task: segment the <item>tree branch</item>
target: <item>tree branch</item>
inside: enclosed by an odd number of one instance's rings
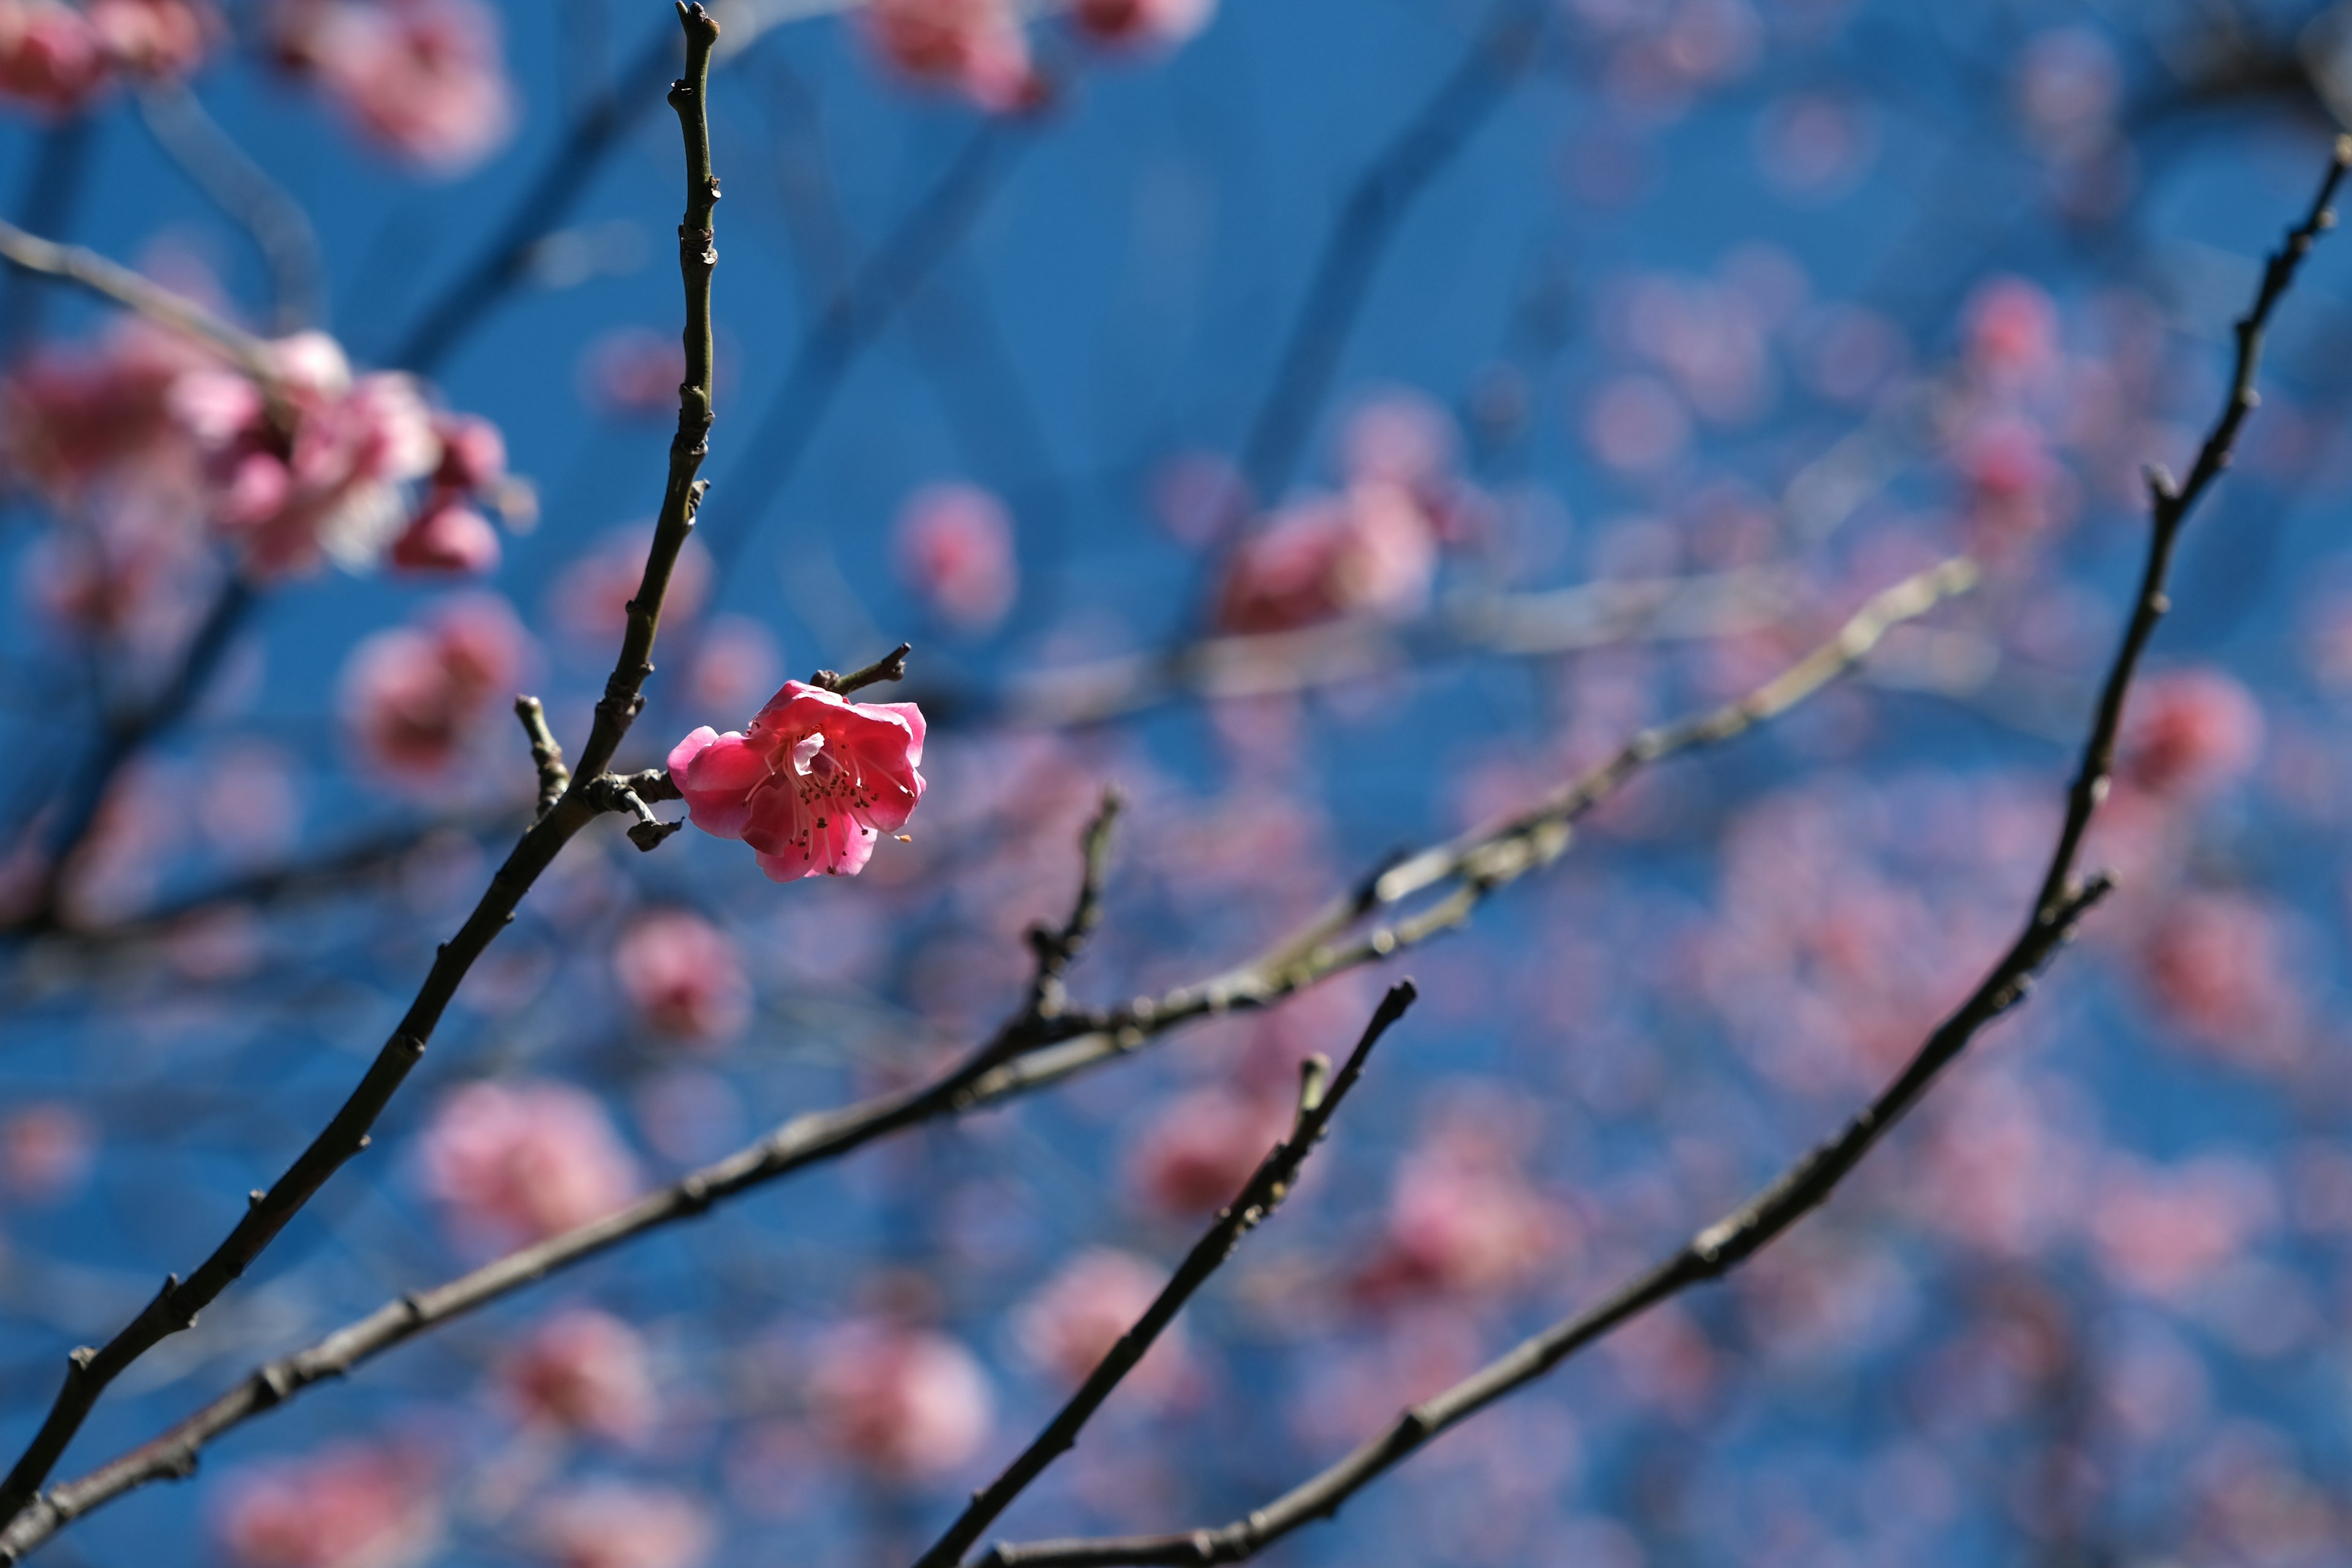
[[[252,1194],[247,1215],[185,1282],[170,1276],[152,1303],[101,1349],[72,1352],[65,1382],[40,1428],[0,1486],[0,1520],[15,1521],[36,1503],[39,1489],[109,1383],[157,1342],[192,1325],[197,1314],[243,1273],[337,1170],[368,1144],[370,1128],[422,1057],[443,1012],[475,960],[507,924],[531,885],[569,839],[599,813],[582,780],[601,774],[636,710],[670,568],[691,524],[698,468],[711,419],[709,285],[715,260],[709,224],[719,188],[710,173],[703,98],[715,26],[699,5],[679,5],[678,15],[687,37],[688,76],[673,85],[669,98],[680,121],[688,164],[687,217],[680,229],[680,258],[687,298],[688,380],[682,384],[678,436],[673,440],[667,493],[618,660],[573,781],[523,835],[456,936],[441,945],[416,997],[357,1086],[325,1128],[271,1188]],[[16,1550],[0,1542],[0,1561],[13,1558]]]
[[[1013,1100],[1129,1055],[1185,1023],[1231,1011],[1264,1007],[1336,973],[1373,963],[1460,924],[1492,890],[1557,858],[1568,845],[1568,825],[1652,761],[1728,736],[1786,710],[1857,660],[1896,622],[1919,615],[1974,581],[1967,562],[1956,560],[1892,587],[1867,603],[1828,644],[1756,692],[1703,716],[1640,736],[1617,756],[1580,777],[1540,808],[1374,873],[1311,927],[1261,957],[1197,983],[1104,1012],[1071,1010],[1042,1018],[1027,1004],[961,1064],[936,1080],[827,1111],[799,1115],[761,1140],[609,1215],[508,1256],[433,1289],[410,1294],[273,1363],[149,1443],[50,1492],[0,1533],[0,1563],[22,1558],[73,1519],[144,1485],[189,1474],[196,1453],[225,1431],[434,1327],[646,1233],[704,1213],[714,1204],[913,1126]],[[1413,917],[1377,928],[1342,947],[1328,940],[1361,917],[1452,879],[1464,884],[1454,894]],[[1069,928],[1076,926],[1099,870],[1083,879]],[[1099,813],[1086,835],[1090,856],[1107,826]]]
[[[999,1515],[1062,1454],[1073,1447],[1087,1420],[1141,1360],[1184,1304],[1232,1254],[1246,1233],[1271,1214],[1287,1194],[1307,1154],[1320,1139],[1340,1101],[1358,1079],[1373,1046],[1413,1002],[1418,993],[1409,979],[1390,988],[1348,1059],[1325,1089],[1328,1060],[1318,1054],[1303,1065],[1300,1110],[1291,1135],[1273,1148],[1232,1203],[1220,1215],[1135,1324],[1125,1332],[1039,1436],[990,1485],[975,1493],[968,1507],[916,1564],[916,1568],[951,1568]]]
[[[1108,1568],[1116,1564],[1206,1564],[1241,1562],[1316,1519],[1333,1517],[1343,1503],[1438,1434],[1457,1425],[1664,1300],[1737,1268],[1828,1198],[1982,1029],[2027,996],[2034,978],[2073,934],[2082,916],[2112,889],[2104,873],[2077,885],[2074,873],[2085,830],[2102,795],[2126,692],[2163,605],[2173,543],[2190,504],[2227,464],[2239,427],[2254,403],[2251,380],[2266,320],[2314,239],[2333,223],[2327,205],[2352,156],[2352,138],[2341,139],[2308,217],[2270,263],[2253,309],[2238,328],[2239,365],[2230,399],[2202,449],[2189,486],[2156,482],[2149,553],[2132,616],[2089,726],[2084,763],[2042,884],[2020,933],[1964,1003],[1931,1033],[1903,1069],[1832,1139],[1807,1152],[1739,1206],[1694,1236],[1683,1247],[1596,1305],[1530,1338],[1453,1387],[1405,1411],[1393,1425],[1336,1464],[1244,1518],[1218,1529],[1168,1535],[1060,1541],[996,1547],[982,1561],[985,1568]]]

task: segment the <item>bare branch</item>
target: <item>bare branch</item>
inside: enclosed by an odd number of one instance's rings
[[[1290,1137],[1276,1145],[1131,1328],[1124,1333],[1038,1436],[987,1487],[975,1493],[969,1506],[917,1563],[915,1568],[951,1568],[996,1518],[1060,1455],[1073,1447],[1086,1423],[1139,1362],[1189,1299],[1234,1251],[1244,1236],[1275,1210],[1288,1192],[1305,1158],[1322,1136],[1338,1107],[1360,1075],[1373,1046],[1410,1006],[1418,994],[1409,979],[1390,988],[1348,1059],[1326,1087],[1327,1059],[1317,1055],[1304,1066],[1299,1112]]]
[[[572,784],[525,832],[455,937],[443,944],[410,1007],[342,1107],[274,1185],[253,1195],[246,1215],[186,1281],[170,1276],[151,1304],[100,1349],[79,1348],[69,1356],[67,1377],[40,1428],[0,1486],[0,1520],[14,1521],[37,1501],[38,1490],[109,1383],[162,1340],[192,1325],[198,1312],[237,1279],[337,1170],[367,1146],[373,1124],[421,1058],[443,1013],[473,963],[506,925],[540,873],[599,810],[580,781],[600,775],[641,702],[641,690],[670,568],[688,533],[699,490],[695,479],[710,420],[709,283],[716,260],[709,223],[719,189],[710,173],[703,100],[715,25],[698,5],[677,10],[687,39],[687,77],[673,85],[670,99],[680,121],[688,164],[688,214],[680,230],[681,268],[687,294],[688,378],[682,385],[678,436],[673,440],[667,491],[641,586],[630,605],[622,651]],[[12,1560],[17,1550],[0,1540],[0,1560]]]
[[[2089,820],[2104,795],[2105,772],[2131,674],[2161,613],[2171,549],[2189,506],[2226,464],[2239,426],[2254,402],[2251,380],[2263,325],[2313,239],[2334,221],[2326,206],[2352,155],[2352,138],[2342,139],[2309,216],[2271,262],[2252,311],[2239,326],[2239,366],[2231,395],[2203,447],[2189,486],[2156,485],[2149,557],[2135,608],[2090,724],[2084,762],[2042,884],[2020,933],[1964,1003],[1932,1032],[1905,1067],[1835,1137],[1805,1153],[1742,1205],[1696,1234],[1683,1247],[1601,1301],[1532,1337],[1454,1386],[1402,1413],[1393,1425],[1332,1466],[1249,1515],[1218,1529],[1164,1535],[998,1545],[982,1561],[986,1568],[1108,1568],[1115,1564],[1206,1564],[1241,1562],[1314,1520],[1332,1517],[1349,1498],[1429,1441],[1667,1299],[1737,1268],[1828,1198],[1984,1027],[2025,998],[2039,973],[2071,938],[2082,916],[2113,889],[2104,873],[2075,884],[2075,865]]]
[[[275,387],[281,378],[267,342],[227,321],[200,305],[88,248],[52,242],[0,220],[0,258],[17,268],[72,282],[172,330],[212,345],[264,387]]]
[[[1754,694],[1696,719],[1646,734],[1535,811],[1479,835],[1408,858],[1370,878],[1303,935],[1235,969],[1106,1013],[1069,1010],[1045,1019],[1025,1005],[961,1064],[937,1080],[831,1110],[797,1116],[762,1139],[620,1210],[424,1291],[412,1293],[271,1364],[153,1440],[50,1492],[0,1533],[0,1563],[23,1557],[74,1518],[151,1482],[189,1474],[195,1454],[219,1434],[426,1331],[646,1233],[707,1212],[711,1205],[917,1125],[1013,1100],[1129,1055],[1183,1024],[1238,1009],[1262,1007],[1341,971],[1376,963],[1461,923],[1492,889],[1556,858],[1568,844],[1568,823],[1650,763],[1778,714],[1859,659],[1894,623],[1919,615],[1974,581],[1967,563],[1954,561],[1908,580],[1872,599],[1829,643]],[[1464,887],[1429,910],[1339,948],[1315,933],[1328,926],[1334,933],[1380,908],[1455,878]],[[1108,823],[1099,814],[1086,836],[1090,856]]]
[[[907,672],[907,659],[912,646],[903,642],[889,653],[867,666],[845,675],[821,668],[812,676],[809,684],[839,695],[846,695],[873,684],[903,680]]]

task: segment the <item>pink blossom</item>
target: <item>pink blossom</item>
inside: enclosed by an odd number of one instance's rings
[[[606,415],[633,416],[674,412],[686,370],[683,346],[676,332],[661,332],[639,326],[610,330],[591,342],[581,357],[578,384],[584,401]]]
[[[1216,621],[1225,632],[1246,634],[1288,630],[1349,614],[1411,616],[1425,605],[1436,568],[1436,542],[1429,512],[1409,491],[1395,484],[1367,479],[1355,484],[1342,497],[1316,497],[1280,510],[1262,531],[1234,548],[1219,595]]]
[[[270,399],[247,378],[226,369],[200,369],[179,377],[169,391],[172,411],[206,452],[216,492],[212,510],[215,527],[241,550],[249,571],[268,577],[310,570],[324,557],[352,568],[372,563],[400,533],[411,516],[407,486],[433,473],[444,462],[444,446],[418,382],[391,372],[353,378],[339,346],[322,334],[306,332],[271,345],[278,374]]]
[[[1095,42],[1118,47],[1165,47],[1182,43],[1203,28],[1215,8],[1215,0],[1075,0],[1069,15],[1076,28]]]
[[[1970,368],[1997,384],[2014,384],[2049,370],[2057,360],[2059,321],[2056,305],[2045,289],[2025,279],[2007,276],[1987,284],[1971,299],[1967,310],[1964,345]]]
[[[214,1519],[214,1531],[228,1559],[239,1568],[383,1568],[420,1560],[430,1551],[441,1527],[428,1474],[414,1455],[344,1443],[311,1454],[271,1461],[243,1470],[229,1480]]]
[[[218,17],[207,6],[192,0],[90,0],[86,13],[111,66],[127,75],[146,80],[184,77],[196,68],[210,45],[223,30]]]
[[[506,140],[515,120],[512,88],[505,71],[495,12],[470,0],[291,0],[278,15],[273,31],[280,60],[291,69],[313,75],[366,135],[404,161],[438,174],[452,175],[469,170]]]
[[[1136,1139],[1128,1166],[1129,1181],[1151,1207],[1168,1214],[1187,1215],[1211,1212],[1231,1201],[1273,1147],[1288,1131],[1292,1111],[1274,1096],[1245,1097],[1223,1088],[1212,1087],[1190,1092],[1167,1104]]]
[[[969,484],[938,484],[918,489],[900,510],[896,526],[896,544],[901,575],[945,619],[967,632],[984,632],[1001,621],[1014,601],[1018,581],[1012,521],[1003,505],[987,490]]]
[[[756,851],[761,870],[780,882],[821,873],[855,875],[866,866],[879,834],[902,829],[927,786],[920,772],[926,722],[915,703],[858,704],[814,686],[789,680],[752,721],[748,733],[698,728],[673,748],[667,764],[698,826],[719,837],[741,839]]]
[[[2178,1300],[2190,1293],[2242,1252],[2275,1218],[2276,1194],[2262,1173],[2232,1161],[2210,1157],[2166,1170],[2117,1155],[2090,1208],[2090,1231],[2100,1258],[2110,1275],[2136,1290],[2159,1299]]]
[[[7,0],[0,5],[0,93],[60,116],[76,111],[99,91],[107,79],[107,61],[100,38],[84,12],[52,0]]]
[[[492,594],[467,594],[444,601],[423,625],[393,628],[371,635],[352,650],[342,676],[341,707],[369,764],[397,780],[416,783],[435,781],[451,765],[466,742],[510,695],[522,658],[526,635],[506,602]]]
[[[1033,109],[1044,100],[1047,86],[1033,67],[1018,14],[1010,0],[872,0],[866,11],[866,36],[887,60],[909,78],[924,84],[955,89],[982,109],[1002,112]]]
[[[184,494],[194,488],[196,454],[173,410],[173,385],[185,373],[215,364],[206,353],[184,337],[131,318],[108,331],[95,347],[44,348],[0,384],[0,459],[12,476],[32,484],[55,506],[71,507],[101,487],[151,489],[161,493]]]
[[[751,993],[733,942],[725,932],[688,910],[669,910],[654,913],[634,923],[615,948],[613,965],[622,988],[641,1018],[657,1033],[686,1042],[718,1042],[740,1033],[751,1015]]]
[[[694,1568],[708,1558],[713,1531],[708,1507],[688,1494],[667,1488],[601,1482],[562,1493],[534,1510],[535,1531],[544,1560],[557,1568]]]
[[[604,647],[620,636],[626,625],[626,606],[641,585],[644,565],[656,526],[650,521],[608,531],[594,548],[570,564],[558,579],[551,595],[555,617],[572,638]],[[693,620],[709,592],[711,574],[710,552],[698,540],[688,538],[676,560],[663,609],[664,628],[677,628]]]
[[[623,1321],[591,1309],[572,1309],[542,1321],[501,1370],[509,1396],[529,1420],[628,1444],[646,1436],[656,1415],[656,1395],[642,1336]]]
[[[496,528],[476,510],[454,500],[435,506],[417,516],[393,542],[386,558],[395,566],[410,571],[467,574],[481,574],[496,567],[501,556],[501,546]]]
[[[83,1111],[63,1101],[43,1100],[23,1106],[0,1121],[0,1181],[13,1195],[36,1201],[55,1200],[78,1187],[89,1172],[98,1131]]]
[[[1024,1352],[1031,1361],[1073,1388],[1084,1381],[1147,1309],[1166,1284],[1167,1271],[1129,1252],[1095,1247],[1076,1255],[1014,1312],[1014,1333]],[[1181,1321],[1170,1324],[1120,1385],[1139,1397],[1157,1404],[1179,1388],[1187,1374],[1185,1344]]]
[[[1386,1237],[1356,1279],[1355,1290],[1372,1302],[1424,1291],[1476,1293],[1506,1289],[1521,1282],[1558,1243],[1560,1227],[1550,1205],[1532,1190],[1507,1149],[1485,1140],[1467,1128],[1449,1129],[1400,1164],[1391,1202]]]
[[[926,1480],[954,1471],[975,1455],[992,1425],[992,1403],[989,1384],[979,1363],[963,1346],[932,1331],[876,1321],[860,1321],[835,1329],[816,1345],[807,1394],[813,1420],[835,1450],[853,1462],[896,1480]]]
[[[2152,794],[2194,795],[2222,787],[2246,775],[2260,755],[2263,732],[2262,708],[2243,685],[2217,670],[2199,668],[2168,672],[2144,679],[2132,694],[2119,751],[2118,772],[2131,784]]]
[[[2288,963],[2286,934],[2277,915],[2267,905],[2231,891],[2193,890],[2172,897],[2145,938],[2140,956],[2147,984],[2170,1022],[2192,1038],[2252,1066],[2282,1066],[2295,1049],[2304,1014],[2300,990]]]
[[[634,1163],[596,1099],[581,1089],[562,1083],[480,1081],[459,1089],[442,1100],[423,1136],[421,1158],[426,1185],[461,1231],[499,1243],[535,1241],[602,1217],[628,1201],[637,1180]]]

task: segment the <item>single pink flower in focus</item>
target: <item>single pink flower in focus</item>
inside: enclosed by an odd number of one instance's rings
[[[427,1189],[446,1206],[458,1229],[498,1244],[537,1241],[609,1214],[630,1199],[637,1180],[635,1164],[596,1098],[572,1086],[549,1082],[506,1084],[483,1080],[458,1089],[442,1100],[422,1138],[421,1161]]]
[[[502,1379],[511,1398],[529,1420],[621,1443],[635,1443],[651,1429],[656,1414],[656,1394],[643,1339],[632,1326],[606,1313],[588,1309],[564,1310],[541,1323],[502,1369]]]
[[[441,1531],[431,1477],[415,1456],[373,1447],[343,1444],[304,1456],[265,1462],[236,1473],[227,1482],[214,1521],[214,1533],[229,1561],[239,1568],[384,1568],[419,1561],[431,1552]]]
[[[281,9],[273,28],[279,58],[290,68],[312,74],[367,136],[409,163],[446,176],[472,168],[505,141],[514,123],[513,90],[504,67],[496,13],[469,0],[294,0]]]
[[[395,566],[408,571],[463,574],[483,574],[496,567],[503,552],[496,528],[473,508],[453,500],[435,506],[416,517],[393,543],[386,558]]]
[[[671,751],[667,765],[697,826],[718,837],[740,839],[755,849],[761,870],[779,882],[822,873],[856,875],[868,861],[879,834],[902,829],[927,786],[920,772],[926,722],[915,703],[862,704],[803,682],[788,681],[753,720],[748,732],[716,733],[709,725],[696,729]]]
[[[893,1480],[926,1480],[955,1470],[974,1456],[992,1427],[993,1401],[981,1364],[961,1344],[932,1331],[868,1320],[834,1329],[814,1348],[808,1395],[813,1420],[834,1449],[850,1460]]]
[[[1176,1215],[1209,1213],[1231,1202],[1272,1148],[1288,1131],[1293,1112],[1274,1095],[1247,1097],[1213,1086],[1184,1094],[1164,1107],[1136,1140],[1129,1164],[1129,1182],[1154,1210]]]
[[[989,491],[969,484],[939,484],[918,489],[899,512],[896,528],[896,545],[901,574],[941,616],[964,631],[983,632],[994,626],[1011,608],[1017,592],[1018,574],[1011,517],[1002,503]]]
[[[1094,1247],[1074,1257],[1013,1313],[1014,1333],[1023,1351],[1031,1361],[1073,1388],[1084,1381],[1147,1309],[1166,1284],[1168,1272],[1132,1252]],[[1186,1379],[1186,1351],[1181,1321],[1171,1323],[1120,1385],[1137,1397],[1155,1403],[1167,1399]]]
[[[1204,26],[1215,9],[1215,0],[1075,0],[1069,15],[1077,30],[1095,42],[1120,48],[1170,47],[1188,40]]]
[[[685,910],[656,912],[635,922],[623,936],[614,953],[614,971],[622,988],[641,1018],[656,1032],[684,1042],[714,1043],[733,1037],[749,1022],[752,996],[733,941],[724,931]]]
[[[2134,690],[2126,713],[2117,770],[2129,783],[2156,795],[2199,795],[2227,786],[2248,773],[2260,755],[2264,730],[2262,710],[2252,694],[2242,684],[2214,669],[2183,669],[2149,677]]]
[[[713,1534],[709,1508],[688,1494],[667,1488],[629,1485],[607,1481],[570,1490],[541,1505],[534,1512],[534,1529],[544,1560],[557,1568],[695,1568],[707,1559]]]
[[[524,655],[526,636],[509,606],[494,594],[467,594],[446,600],[423,626],[393,628],[373,634],[353,648],[341,681],[341,707],[367,762],[397,782],[437,782],[467,743],[509,699]]]
[[[1033,67],[1017,10],[1010,0],[871,0],[866,10],[866,29],[875,47],[894,66],[916,82],[954,89],[983,109],[1003,113],[1036,108],[1046,98],[1046,85]]]

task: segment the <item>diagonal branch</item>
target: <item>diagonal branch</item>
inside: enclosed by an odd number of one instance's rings
[[[247,1214],[187,1280],[169,1276],[151,1304],[101,1348],[73,1351],[63,1384],[41,1426],[0,1486],[0,1520],[16,1521],[25,1511],[110,1383],[159,1342],[193,1325],[197,1313],[236,1280],[340,1167],[367,1146],[371,1128],[423,1055],[446,1005],[474,962],[506,925],[541,872],[600,809],[588,785],[602,773],[636,711],[672,564],[691,526],[698,468],[711,419],[709,286],[716,258],[709,226],[719,186],[710,171],[703,98],[715,26],[699,5],[678,5],[687,41],[688,76],[673,85],[669,99],[679,119],[688,161],[688,211],[680,230],[680,258],[686,293],[688,379],[682,384],[678,433],[673,442],[667,493],[640,589],[630,604],[622,650],[572,781],[522,836],[455,937],[443,944],[407,1012],[339,1111],[271,1188],[252,1194]]]
[[[1286,1195],[1306,1157],[1322,1136],[1339,1103],[1360,1075],[1372,1047],[1416,999],[1416,989],[1409,979],[1390,988],[1339,1074],[1324,1086],[1328,1060],[1318,1054],[1304,1064],[1299,1113],[1289,1137],[1275,1146],[1139,1319],[1119,1339],[1045,1429],[992,1482],[974,1494],[968,1507],[916,1564],[916,1568],[952,1568],[995,1519],[1063,1453],[1073,1447],[1082,1428],[1122,1380],[1133,1370],[1190,1299],[1235,1249],[1245,1234],[1270,1215]]]
[[[2240,426],[2254,403],[2252,384],[2268,318],[2314,240],[2334,222],[2328,205],[2352,156],[2352,138],[2341,139],[2308,216],[2270,263],[2253,308],[2238,327],[2238,363],[2232,392],[2185,487],[2156,479],[2149,554],[2132,616],[2089,724],[2082,768],[2042,884],[2021,932],[1965,1002],[1931,1033],[1907,1064],[1835,1137],[1810,1151],[1738,1207],[1693,1237],[1683,1247],[1596,1305],[1532,1337],[1453,1387],[1405,1411],[1393,1425],[1329,1468],[1262,1508],[1222,1528],[1175,1534],[999,1545],[982,1560],[983,1568],[1108,1568],[1116,1564],[1212,1564],[1244,1561],[1314,1520],[1332,1517],[1348,1500],[1436,1436],[1524,1385],[1662,1301],[1737,1268],[1829,1197],[1980,1031],[2027,995],[2036,975],[2070,939],[2082,916],[2112,889],[2105,874],[2077,883],[2074,870],[2087,825],[2103,795],[2126,693],[2165,601],[2167,574],[2176,537],[2192,502],[2228,463]]]
[[[1194,984],[1101,1013],[1073,1010],[1042,1018],[1025,1005],[960,1066],[934,1081],[791,1121],[761,1140],[609,1215],[508,1256],[442,1285],[404,1296],[305,1349],[275,1362],[152,1441],[48,1493],[0,1533],[0,1563],[22,1558],[72,1520],[151,1482],[188,1475],[200,1450],[221,1434],[431,1329],[647,1233],[700,1215],[719,1202],[923,1123],[1003,1103],[1124,1058],[1185,1024],[1230,1011],[1263,1007],[1342,971],[1370,965],[1463,923],[1491,891],[1555,859],[1567,847],[1570,823],[1652,761],[1731,735],[1784,710],[1859,660],[1894,624],[1919,615],[1974,581],[1967,562],[1954,561],[1894,586],[1866,604],[1829,643],[1754,693],[1692,721],[1646,733],[1537,810],[1377,872],[1307,931],[1258,958]],[[1339,946],[1330,939],[1361,918],[1452,879],[1462,886],[1430,908]]]

